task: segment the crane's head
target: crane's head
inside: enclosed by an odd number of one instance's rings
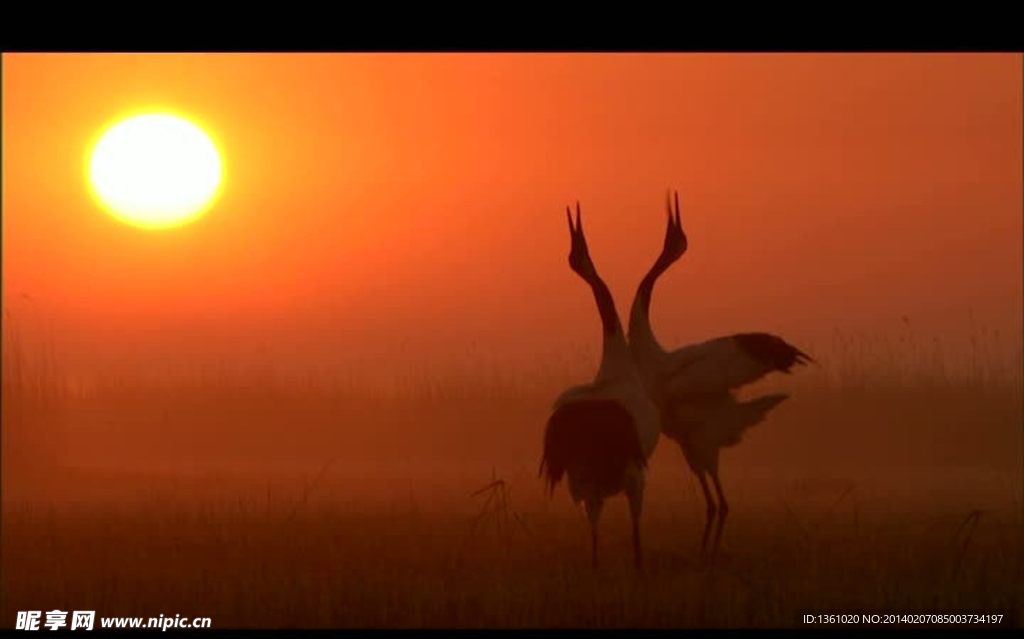
[[[570,208],[566,209],[571,239],[571,250],[569,256],[570,268],[584,279],[589,281],[596,276],[596,270],[591,259],[582,226],[580,214],[580,206],[577,201],[576,208],[576,220],[574,225]]]
[[[669,263],[676,261],[685,253],[688,247],[688,240],[681,226],[678,193],[674,193],[674,210],[673,206],[673,198],[669,196],[666,203],[667,207],[668,221],[662,254],[662,259]]]

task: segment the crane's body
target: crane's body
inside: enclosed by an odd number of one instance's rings
[[[661,433],[679,445],[690,469],[699,478],[707,507],[707,516],[702,543],[702,553],[706,547],[712,524],[717,515],[719,523],[715,538],[717,548],[728,509],[719,479],[720,449],[738,444],[747,429],[764,421],[770,411],[787,398],[787,394],[770,394],[747,401],[739,401],[734,391],[773,372],[790,373],[793,366],[812,361],[809,356],[777,336],[763,332],[741,333],[715,338],[669,351],[658,342],[650,325],[649,308],[655,282],[662,273],[685,253],[688,244],[679,218],[678,195],[674,213],[669,202],[668,225],[663,251],[639,286],[631,309],[628,335],[630,350],[648,393],[661,412]],[[718,495],[718,506],[713,503],[706,476],[711,477]]]
[[[550,494],[564,476],[573,502],[584,505],[592,531],[592,563],[596,569],[598,561],[598,523],[605,500],[624,492],[629,503],[633,526],[634,560],[637,568],[642,569],[640,525],[647,461],[654,451],[658,441],[661,423],[659,410],[649,395],[630,351],[610,292],[597,273],[590,258],[582,228],[578,203],[576,225],[568,217],[572,243],[570,266],[591,286],[602,322],[602,355],[599,369],[592,383],[572,387],[561,393],[555,401],[545,429],[544,444],[540,470]]]

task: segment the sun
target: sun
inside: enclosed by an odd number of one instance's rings
[[[106,211],[123,222],[145,229],[166,229],[192,222],[209,210],[221,190],[223,166],[219,150],[209,135],[200,127],[185,117],[163,112],[151,112],[132,116],[118,121],[104,130],[91,150],[88,161],[88,177],[94,195]]]

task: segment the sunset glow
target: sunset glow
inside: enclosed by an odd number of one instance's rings
[[[0,623],[20,630],[184,627],[199,618],[214,628],[529,627],[646,628],[873,626],[1024,628],[1024,243],[1024,57],[1018,52],[329,52],[13,52],[0,58],[2,282],[0,289],[0,536]]]
[[[165,113],[149,113],[122,120],[105,131],[91,152],[89,167],[90,182],[95,194],[109,212],[122,221],[145,228],[167,228],[190,222],[206,211],[218,192],[222,173],[220,154],[210,137],[198,126],[186,119]]]

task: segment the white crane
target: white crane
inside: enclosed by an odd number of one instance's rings
[[[744,402],[738,401],[733,391],[774,371],[789,374],[793,366],[813,361],[809,356],[777,336],[763,332],[741,333],[715,338],[667,352],[658,342],[651,328],[649,310],[654,285],[658,277],[685,253],[688,243],[680,221],[678,197],[676,192],[674,212],[671,197],[668,202],[668,224],[662,252],[638,287],[631,310],[628,332],[630,350],[649,390],[662,415],[661,431],[679,445],[690,468],[699,479],[707,506],[707,515],[700,553],[705,552],[712,523],[719,518],[713,547],[717,549],[729,508],[719,480],[719,454],[721,448],[737,444],[746,430],[764,420],[768,412],[787,398],[788,394],[769,394]],[[717,493],[718,505],[714,504],[705,475],[710,475]]]
[[[589,254],[577,202],[575,227],[568,207],[567,212],[571,239],[570,266],[592,289],[601,319],[603,339],[602,356],[598,372],[593,382],[569,388],[556,399],[545,429],[540,471],[550,495],[565,475],[573,503],[583,502],[592,533],[592,565],[595,570],[598,564],[598,523],[605,500],[621,492],[627,496],[633,526],[634,560],[637,570],[643,571],[640,525],[647,461],[654,451],[659,437],[660,417],[657,408],[647,393],[631,355],[611,293],[597,272]]]

